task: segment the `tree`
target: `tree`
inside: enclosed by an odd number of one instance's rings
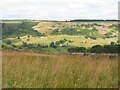
[[[51,47],[56,48],[56,47],[53,41],[52,43],[51,41],[50,46]]]
[[[118,53],[119,49],[118,51],[119,47],[118,49],[119,45],[105,45],[104,48],[106,53]]]
[[[59,29],[55,29],[52,33],[52,34],[57,35],[59,35],[60,34]]]
[[[86,52],[88,50],[84,47],[77,47],[75,48],[69,48],[68,51],[71,52]]]
[[[26,36],[29,38],[30,38],[30,35]]]
[[[8,39],[6,43],[8,44],[11,44],[11,41],[9,40]]]
[[[18,39],[20,39],[20,36],[18,36]]]
[[[61,44],[59,43],[61,42],[57,41],[56,40],[55,45],[59,46]]]
[[[80,52],[86,52],[87,51],[85,47],[79,47],[78,50]]]
[[[27,43],[26,42],[22,42],[23,44],[22,45],[23,47],[27,47]]]
[[[100,45],[96,45],[92,47],[90,51],[93,53],[101,53],[105,51],[103,47]]]
[[[115,42],[111,42],[110,45],[115,45]]]

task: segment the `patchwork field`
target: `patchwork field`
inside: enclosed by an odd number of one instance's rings
[[[108,56],[103,56],[97,55],[92,57],[90,56],[74,55],[54,54],[41,53],[25,52],[7,51],[3,51],[3,55],[2,53],[3,59],[2,61],[3,65],[2,64],[3,71],[2,69],[3,77],[2,81],[3,83],[3,88],[28,88],[74,88],[117,88],[118,86],[118,62],[117,57],[113,57],[111,58]]]

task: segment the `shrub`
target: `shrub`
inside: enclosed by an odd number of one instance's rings
[[[52,43],[51,41],[50,46],[51,47],[56,48],[56,46],[53,41]]]
[[[104,48],[100,45],[96,45],[92,47],[90,51],[93,53],[100,53],[104,52]]]
[[[88,50],[84,47],[77,47],[75,48],[69,48],[68,51],[71,52],[86,52]]]
[[[11,41],[9,40],[6,41],[7,44],[11,44]]]

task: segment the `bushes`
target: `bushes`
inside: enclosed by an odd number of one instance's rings
[[[68,52],[85,52],[98,53],[120,53],[120,45],[118,44],[112,44],[108,45],[103,45],[105,46],[98,45],[92,46],[92,47],[87,49],[84,47],[82,47],[70,48],[69,47]]]
[[[50,46],[51,47],[56,48],[56,46],[53,41],[52,43],[51,41]]]
[[[61,34],[59,30],[60,29],[55,29],[52,33],[52,35],[60,35]]]
[[[75,48],[69,48],[68,51],[71,52],[86,52],[88,50],[84,47],[77,47]]]
[[[103,53],[104,52],[104,48],[100,45],[97,45],[93,46],[90,50],[90,52],[95,53]]]
[[[11,42],[12,41],[8,40],[7,39],[6,44],[11,44]]]
[[[3,45],[5,44],[1,45],[2,49],[12,49],[14,48],[10,45]]]
[[[87,39],[89,38],[95,40],[98,38],[95,36],[87,36],[86,34],[85,38]]]
[[[68,46],[68,43],[71,43],[73,41],[68,40],[64,38],[65,39],[62,39],[58,41],[57,40],[54,44],[57,46]]]
[[[67,35],[77,35],[78,33],[76,28],[73,28],[67,27],[62,30],[61,31],[62,34]]]
[[[113,36],[112,37],[112,32],[109,32],[105,34],[105,37],[108,38],[112,38]]]
[[[119,53],[119,50],[118,50],[120,47],[120,45],[105,45],[104,48],[106,53]]]
[[[68,26],[60,28],[57,28],[53,30],[51,34],[54,35],[79,35],[86,36],[90,36],[92,40],[92,38],[94,36],[96,36],[96,38],[93,38],[94,39],[96,39],[99,34],[98,29],[97,30],[95,26],[94,28],[94,24],[80,24],[82,25],[75,24],[77,25]]]

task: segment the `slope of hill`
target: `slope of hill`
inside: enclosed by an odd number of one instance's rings
[[[118,23],[116,22],[40,22],[39,24],[33,27],[35,30],[39,30],[38,31],[47,35],[76,35],[83,36],[87,38],[102,38],[117,37],[118,35],[117,29],[117,25]]]
[[[4,21],[3,24],[3,47],[8,48],[13,48],[18,46],[21,48],[24,46],[29,47],[33,49],[32,47],[36,48],[36,46],[41,46],[36,50],[51,51],[58,51],[56,52],[62,51],[66,52],[68,48],[75,47],[84,47],[88,48],[93,46],[94,45],[107,45],[113,42],[117,43],[118,39],[118,29],[117,22],[59,22],[41,21],[23,21],[19,22],[15,21],[8,21],[10,22]],[[51,48],[51,47],[55,47],[54,48]],[[56,47],[57,45],[57,48],[55,48]]]
[[[3,38],[10,37],[22,36],[27,35],[38,36],[42,36],[42,34],[36,31],[32,28],[34,25],[39,24],[37,22],[29,21],[6,21],[2,22],[2,34]]]

